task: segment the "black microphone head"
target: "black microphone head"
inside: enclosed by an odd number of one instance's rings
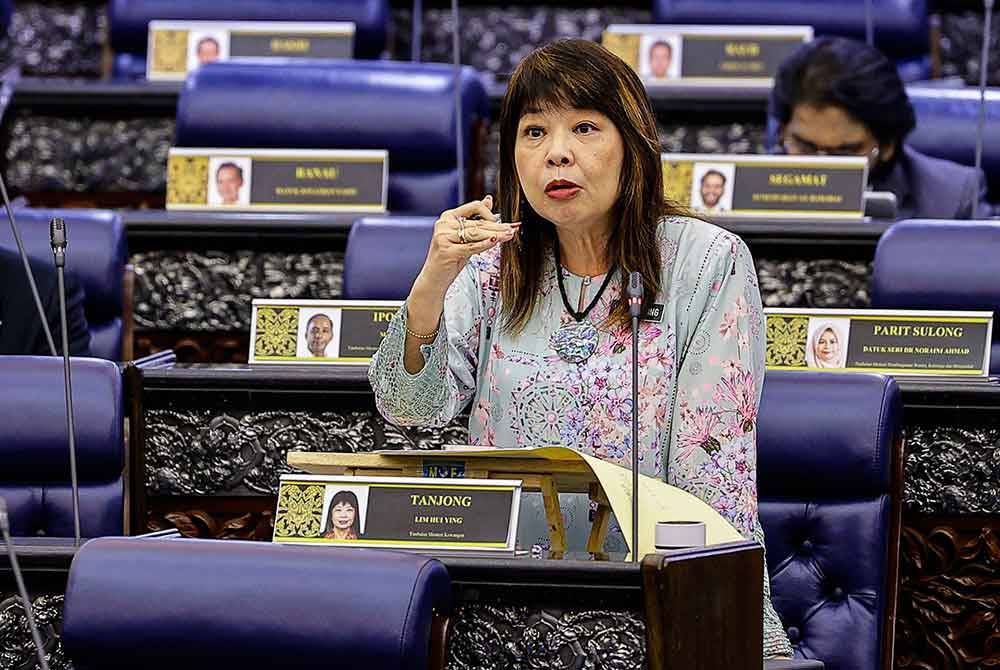
[[[628,291],[628,296],[635,298],[642,298],[643,294],[643,283],[641,273],[637,272],[631,272],[629,276]]]
[[[65,222],[63,218],[55,217],[50,220],[50,241],[52,247],[61,248],[65,248],[67,243],[66,237]]]

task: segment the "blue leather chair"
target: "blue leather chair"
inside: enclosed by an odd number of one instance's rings
[[[344,263],[343,284],[343,295],[344,299],[367,300],[401,300],[405,299],[424,262],[432,235],[435,219],[428,217],[372,217],[360,219],[353,224],[348,239]]]
[[[769,371],[766,375],[758,422],[758,477],[760,518],[765,532],[773,602],[786,627],[797,657],[823,660],[828,670],[890,670],[895,617],[901,514],[901,400],[895,380],[881,375]]]
[[[907,91],[916,112],[917,126],[908,138],[908,143],[922,153],[967,165],[974,165],[975,148],[980,109],[980,98],[978,90],[972,88],[946,89],[919,87],[909,87]],[[991,90],[987,94],[986,117],[982,166],[986,176],[991,201],[1000,200],[1000,93]]]
[[[68,443],[66,430],[62,358],[5,356],[0,359],[0,494],[8,503],[12,536],[74,537],[74,528]],[[71,361],[76,435],[77,471],[80,490],[81,534],[86,537],[123,533],[124,418],[121,375],[115,363],[99,359],[75,358]]]
[[[111,46],[115,54],[114,73],[117,78],[145,78],[149,21],[156,20],[270,21],[286,21],[321,22],[344,21],[355,23],[355,58],[378,58],[386,48],[390,17],[389,0],[212,0],[208,2],[193,0],[111,0],[108,9]]]
[[[189,75],[180,97],[177,112],[176,145],[186,147],[353,149],[386,149],[389,153],[388,207],[401,214],[436,214],[457,204],[459,179],[457,165],[453,67],[441,64],[377,61],[212,62]],[[479,75],[470,68],[463,68],[459,84],[463,105],[462,123],[469,192],[478,195],[482,189],[481,131],[490,113],[490,102]]]
[[[996,321],[1000,312],[1000,222],[974,221],[909,220],[897,223],[883,234],[877,246],[872,279],[872,307],[882,309],[992,310]],[[1000,375],[1000,331],[995,322],[992,342],[991,373]]]
[[[119,215],[111,211],[73,209],[63,210],[23,209],[13,210],[28,256],[50,265],[53,261],[50,243],[49,220],[56,215],[65,219],[67,233],[66,272],[74,274],[83,286],[85,297],[84,309],[91,335],[91,354],[96,357],[119,361],[131,353],[131,337],[132,327],[131,304],[126,304],[124,286],[129,278],[126,235],[124,223]],[[16,252],[17,247],[4,213],[0,212],[0,246]]]
[[[102,538],[86,543],[75,557],[69,575],[64,611],[63,644],[77,670],[125,668],[215,670],[221,666],[249,670],[258,668],[372,670],[383,668],[423,670],[443,662],[443,638],[438,638],[432,654],[432,632],[443,632],[438,623],[450,612],[451,584],[446,568],[439,561],[418,555],[361,548],[309,547],[229,540]]]
[[[795,25],[811,25],[817,35],[837,35],[864,40],[866,31],[865,14],[865,0],[847,0],[837,3],[835,12],[826,0],[655,0],[653,4],[653,19],[654,23],[673,24]],[[922,64],[917,73],[926,78],[928,69],[925,63],[930,46],[929,33],[928,0],[873,0],[874,9],[875,43],[884,53],[905,64],[906,70],[913,70],[912,60]]]

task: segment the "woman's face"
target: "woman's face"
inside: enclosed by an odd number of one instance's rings
[[[355,509],[350,503],[344,502],[339,502],[331,508],[331,517],[334,527],[340,530],[347,530],[353,525],[355,517]]]
[[[619,183],[624,156],[624,143],[618,130],[608,117],[595,110],[558,109],[526,113],[519,121],[515,146],[515,165],[522,190],[534,211],[560,228],[609,227],[611,212],[619,196]]]
[[[827,327],[820,335],[816,342],[815,349],[817,358],[822,361],[828,363],[833,362],[839,357],[839,341],[835,332]]]

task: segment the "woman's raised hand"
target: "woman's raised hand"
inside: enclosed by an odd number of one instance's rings
[[[442,303],[449,287],[465,266],[470,257],[512,239],[516,233],[519,223],[500,223],[498,215],[492,214],[493,198],[488,194],[483,200],[475,200],[442,213],[436,223],[425,263],[411,290],[411,299],[416,292],[423,299],[439,299]]]

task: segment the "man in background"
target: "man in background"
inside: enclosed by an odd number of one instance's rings
[[[326,348],[333,338],[333,327],[332,320],[327,316],[323,314],[318,314],[310,318],[306,326],[306,331],[305,335],[308,349],[310,353],[313,357],[327,357]]]
[[[711,213],[719,213],[727,209],[720,205],[725,193],[727,179],[722,173],[716,170],[709,170],[702,175],[700,186],[700,193],[703,205],[700,211]]]
[[[661,79],[668,78],[673,56],[673,49],[668,41],[659,40],[650,47],[649,54],[649,63],[650,77],[656,79]]]
[[[0,246],[0,355],[47,355],[51,354],[26,276],[20,256],[15,252]],[[90,335],[84,311],[84,294],[79,282],[68,272],[65,276],[69,351],[71,356],[90,356]],[[57,276],[53,265],[33,260],[30,262],[48,324],[58,351],[62,353]]]
[[[220,44],[214,37],[204,37],[197,42],[196,53],[199,65],[203,65],[218,60],[220,56]]]
[[[240,190],[244,184],[242,168],[231,162],[226,162],[219,166],[216,172],[216,184],[218,193],[223,205],[232,205],[239,204]]]

